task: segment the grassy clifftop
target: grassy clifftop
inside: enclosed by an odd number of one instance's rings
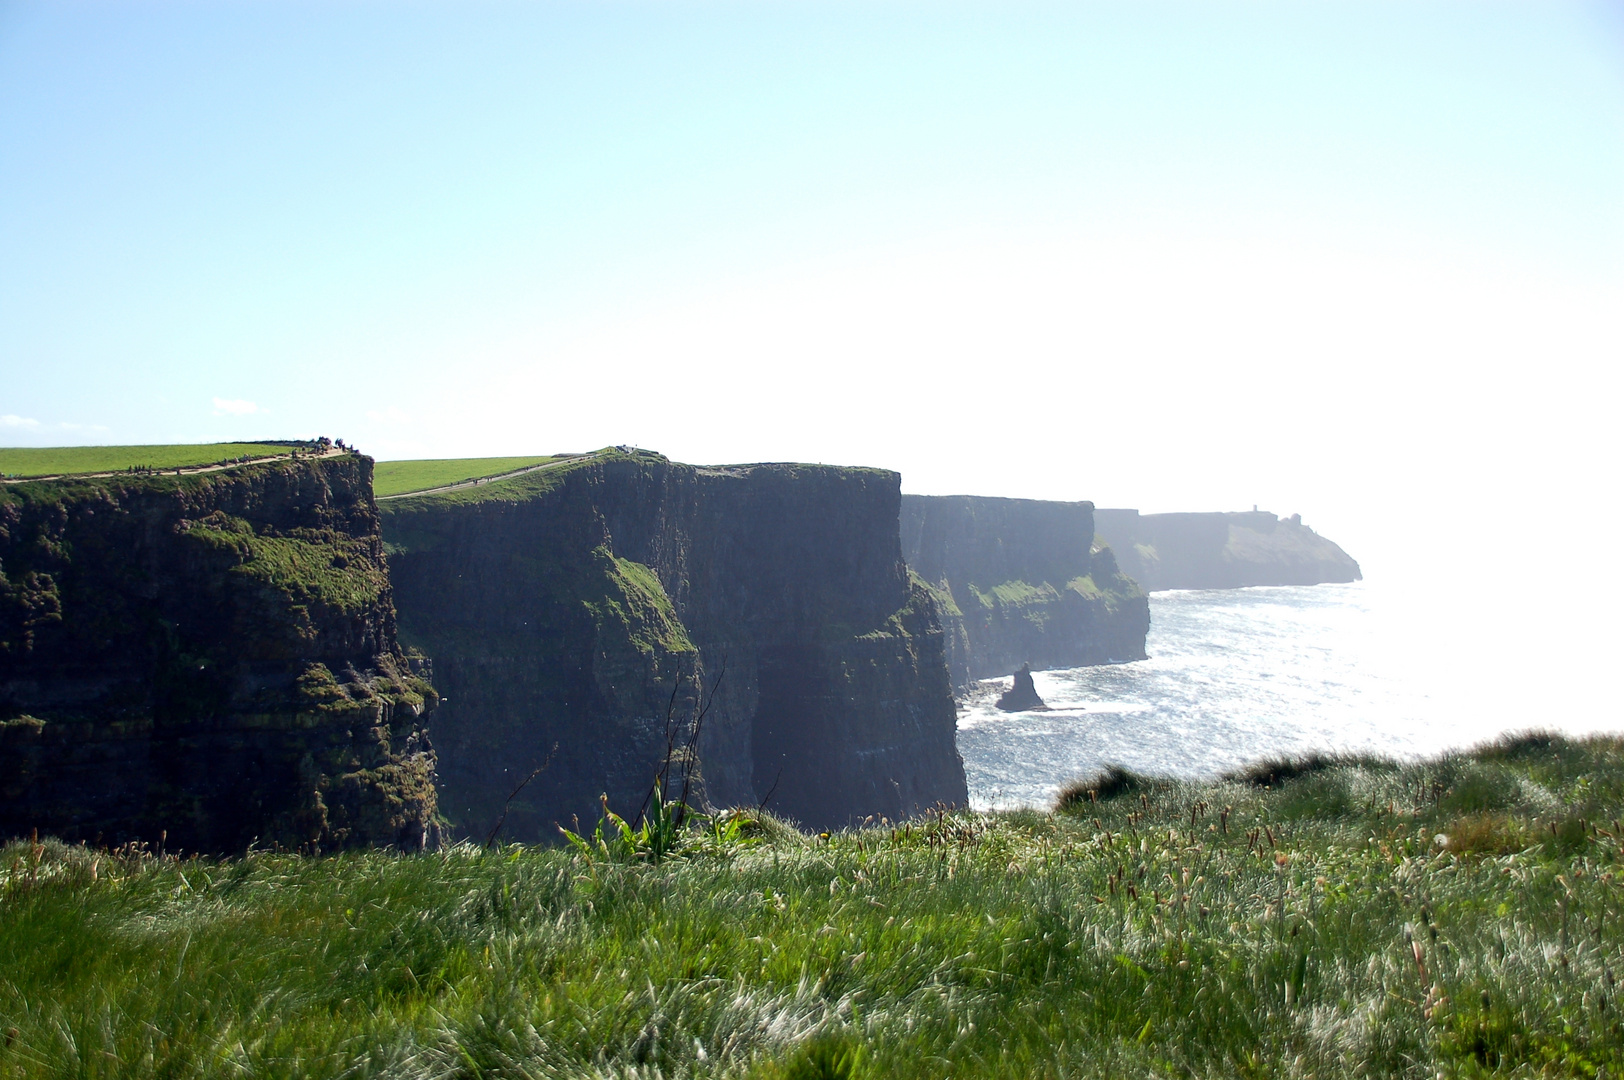
[[[168,469],[203,466],[289,454],[294,447],[314,448],[314,443],[277,442],[273,443],[237,443],[37,448],[0,448],[0,477],[34,477],[122,471],[133,469]]]
[[[24,842],[0,853],[0,1014],[8,1028],[0,1068],[14,1076],[106,1075],[888,1077],[1347,1077],[1614,1076],[1624,1065],[1618,979],[1623,969],[1624,740],[1531,737],[1412,766],[1375,761],[1276,763],[1223,782],[1171,782],[1114,773],[1078,789],[1062,813],[948,814],[813,838],[745,813],[693,825],[675,854],[656,862],[634,844],[586,842],[582,850],[464,849],[406,859],[364,853],[318,860],[263,854],[229,862],[181,861]]]
[[[550,457],[489,459],[443,459],[378,463],[375,483],[378,496],[391,500],[391,509],[399,512],[499,502],[524,502],[556,490],[571,473],[583,468],[628,462],[650,465],[671,464],[668,458],[652,450],[608,447],[590,453],[554,455]],[[806,474],[881,477],[892,475],[887,470],[870,467],[788,463],[763,463],[782,475]],[[713,474],[743,474],[762,465],[739,464],[712,467],[678,466]]]
[[[513,457],[385,461],[376,463],[374,470],[374,491],[378,497],[390,497],[498,476],[558,460],[559,455]]]

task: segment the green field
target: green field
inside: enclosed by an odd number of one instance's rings
[[[1535,736],[1421,764],[1316,760],[1202,784],[1107,774],[1058,813],[950,813],[827,836],[805,836],[751,811],[678,830],[586,837],[578,848],[456,847],[439,854],[308,857],[260,852],[221,862],[19,841],[0,853],[0,1076],[59,1077],[1169,1077],[1616,1077],[1622,1075],[1624,740]]]
[[[48,448],[0,448],[0,474],[7,476],[44,476],[123,471],[132,467],[162,469],[212,464],[240,457],[262,457],[288,453],[291,446],[259,443],[221,443],[135,446],[91,446]]]
[[[374,491],[376,496],[390,496],[431,489],[478,478],[502,474],[553,460],[555,456],[544,456],[380,461],[374,466]]]

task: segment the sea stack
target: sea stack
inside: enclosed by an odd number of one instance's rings
[[[1021,668],[1014,673],[1012,687],[1001,696],[995,704],[998,709],[1008,712],[1022,712],[1046,710],[1048,706],[1037,693],[1029,664],[1023,664]]]

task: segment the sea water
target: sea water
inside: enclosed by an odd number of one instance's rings
[[[1009,678],[978,683],[961,702],[957,733],[974,807],[1048,806],[1062,783],[1111,763],[1150,773],[1194,777],[1211,776],[1262,757],[1315,750],[1364,751],[1409,758],[1471,745],[1505,731],[1534,726],[1573,727],[1497,699],[1493,684],[1507,685],[1514,661],[1468,669],[1452,662],[1447,644],[1472,636],[1425,613],[1366,583],[1152,593],[1147,661],[1033,673],[1035,685],[1050,710],[1006,715],[993,706]],[[1489,645],[1478,643],[1461,653],[1481,654]]]

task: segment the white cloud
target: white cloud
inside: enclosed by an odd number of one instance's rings
[[[216,416],[229,415],[248,415],[268,413],[269,410],[261,408],[255,402],[243,399],[226,399],[215,396],[212,400]]]
[[[2,414],[0,418],[0,427],[34,429],[40,426],[39,422],[35,419],[23,417],[13,414]]]

